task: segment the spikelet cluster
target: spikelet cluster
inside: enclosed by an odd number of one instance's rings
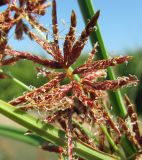
[[[78,39],[76,39],[76,27],[77,23],[75,11],[72,11],[70,21],[70,26],[69,31],[66,35],[62,51],[59,45],[59,31],[57,19],[56,2],[57,1],[53,0],[52,7],[52,20],[53,42],[51,43],[41,38],[35,33],[30,30],[23,20],[25,18],[31,26],[43,32],[47,31],[36,19],[34,15],[45,15],[45,9],[50,5],[44,0],[19,0],[19,7],[16,0],[11,2],[7,0],[1,0],[0,5],[7,5],[8,7],[4,12],[0,14],[0,35],[2,40],[0,42],[0,51],[1,57],[0,66],[9,65],[14,63],[22,59],[26,59],[39,64],[45,67],[44,69],[40,68],[37,68],[37,72],[50,80],[46,84],[12,100],[9,103],[15,106],[21,106],[21,109],[26,111],[30,110],[37,111],[44,114],[43,120],[46,122],[60,125],[61,128],[66,131],[68,139],[67,153],[64,148],[46,145],[42,147],[44,149],[62,154],[67,154],[69,160],[74,159],[73,148],[73,138],[77,138],[98,150],[101,150],[105,152],[114,153],[109,145],[106,137],[100,126],[104,124],[109,131],[112,138],[116,144],[120,143],[121,136],[124,134],[128,137],[129,141],[140,151],[142,144],[142,138],[139,131],[137,120],[137,116],[133,106],[128,97],[125,97],[126,103],[128,110],[128,117],[130,118],[132,125],[132,129],[129,129],[126,121],[121,118],[115,118],[110,115],[104,106],[108,105],[108,98],[107,91],[114,90],[124,87],[131,86],[137,84],[138,80],[135,76],[131,75],[127,77],[120,77],[115,80],[106,80],[107,74],[106,69],[111,66],[115,66],[128,61],[133,57],[129,56],[123,56],[100,60],[94,60],[94,56],[97,52],[98,43],[96,42],[85,63],[72,71],[70,68],[80,56],[83,49],[89,37],[96,25],[100,12],[99,10],[96,13],[88,23],[80,35]],[[17,39],[21,39],[24,32],[40,45],[47,53],[52,56],[51,60],[30,54],[30,53],[18,51],[14,50],[7,45],[7,37],[10,30],[16,24],[15,34]],[[87,134],[74,122],[74,120],[86,127],[91,126],[90,132],[92,132],[97,139],[97,143],[93,140],[89,138]],[[71,81],[69,83],[62,85],[62,81],[68,79]],[[5,74],[0,72],[0,78],[7,78]],[[14,10],[15,14],[12,18],[11,14]],[[76,74],[79,78],[79,80],[75,79]]]

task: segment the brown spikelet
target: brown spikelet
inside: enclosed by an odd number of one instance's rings
[[[56,4],[56,0],[53,0],[52,7],[53,5],[52,12],[52,26],[53,32],[54,42],[59,48],[58,43],[59,36],[58,33],[58,28],[57,15]]]
[[[61,153],[63,152],[63,148],[59,146],[56,146],[52,144],[45,142],[47,143],[43,143],[41,147],[42,149],[50,152]]]
[[[80,55],[82,50],[84,47],[87,41],[89,36],[93,30],[97,22],[100,12],[101,11],[97,11],[96,13],[89,22],[86,26],[82,33],[81,34],[81,35],[77,41],[75,43],[72,49],[69,59],[69,65],[72,65]]]
[[[30,98],[29,97],[27,102],[30,104],[28,105],[26,105],[22,107],[21,108],[27,111],[27,110],[31,109],[37,111],[37,110],[40,111],[47,113],[51,115],[52,115],[52,117],[48,119],[48,117],[45,120],[46,123],[48,121],[46,120],[50,120],[52,123],[52,121],[54,117],[54,114],[56,119],[56,113],[62,111],[63,111],[69,108],[70,108],[70,106],[74,104],[73,100],[70,98],[66,96],[64,96],[61,100],[57,99],[55,99],[52,97],[50,97],[54,100],[52,101],[50,101],[49,96],[45,97],[45,101],[44,99],[44,95],[39,95],[41,96],[36,97],[36,95],[34,99]],[[58,116],[60,117],[63,115]],[[37,99],[39,98],[40,100]],[[64,112],[60,112],[62,113]]]
[[[99,120],[98,115],[95,114],[93,109],[91,110],[90,108],[88,111],[88,108],[86,113],[88,113],[89,117],[88,121],[89,119],[90,123],[92,120],[92,124],[93,123],[99,124],[100,118]],[[88,117],[86,114],[86,119]],[[100,115],[99,114],[99,116],[100,116]]]
[[[28,14],[28,18],[30,18],[28,20],[32,27],[35,28],[36,28],[43,32],[48,32],[48,30],[42,25],[30,14]]]
[[[67,126],[65,118],[61,117],[58,119],[58,122],[65,131],[67,130]]]
[[[96,71],[89,72],[85,72],[81,74],[82,79],[82,83],[84,80],[94,81],[98,79],[99,78],[104,78],[108,75],[107,74],[105,70],[94,70]]]
[[[110,66],[117,66],[115,65],[120,64],[126,62],[132,58],[131,56],[125,56],[123,57],[116,57],[111,59],[103,60],[99,60],[92,62],[94,63],[85,64],[75,69],[73,73],[75,74],[82,73],[88,71],[92,71],[96,69],[96,70],[101,69],[105,69]]]
[[[127,126],[127,124],[125,122],[122,118],[118,117],[118,122],[122,133],[126,134],[129,140],[138,148],[140,148],[140,146],[138,142],[130,130]]]
[[[102,104],[99,104],[96,100],[94,107],[95,105],[95,110],[92,110],[92,114],[91,112],[89,113],[93,116],[90,116],[95,118],[94,120],[100,125],[101,123],[105,123],[105,124],[108,128],[112,128],[116,134],[116,138],[119,139],[121,135],[121,134],[114,121],[113,120],[110,116],[108,112],[102,107]],[[96,114],[96,117],[94,117],[95,115],[93,114]],[[98,112],[98,116],[97,114]],[[97,117],[99,118],[96,118]]]
[[[87,116],[87,110],[88,112],[86,105],[85,107],[81,101],[78,101],[78,102],[75,108],[74,107],[74,112],[81,117],[79,117],[82,124],[83,123],[84,123]],[[84,116],[81,116],[82,115]]]
[[[48,42],[43,40],[40,38],[34,33],[30,31],[29,33],[34,40],[46,51],[50,54],[56,59],[54,60],[60,61],[58,62],[63,63],[63,56],[62,56],[60,51],[58,47],[53,43],[48,43]]]
[[[10,10],[8,7],[4,12],[0,13],[0,61],[3,57],[4,51],[6,49],[8,41],[8,34],[13,25],[14,25],[10,17],[9,18]]]
[[[71,83],[69,84],[60,86],[56,88],[52,89],[52,91],[51,91],[47,94],[43,95],[46,97],[43,99],[47,100],[51,100],[51,102],[54,98],[54,100],[57,99],[58,99],[58,100],[63,98],[65,95],[66,97],[66,95],[72,88],[72,84]],[[57,77],[59,77],[58,75]]]
[[[37,42],[40,46],[50,54],[53,55],[53,51],[52,46],[50,43],[46,42],[35,34],[34,32],[29,31],[30,36]]]
[[[76,26],[76,15],[73,9],[71,16],[71,24],[69,32],[66,36],[63,49],[64,49],[64,62],[67,67],[68,65],[68,63],[69,59],[68,61],[69,56],[71,53],[72,47],[75,40],[75,36]]]
[[[21,19],[17,24],[15,30],[15,35],[16,39],[20,40],[21,38],[22,40],[23,34],[23,28],[24,30],[23,26],[24,28],[23,21]]]
[[[0,46],[0,62],[3,57],[4,51],[6,47],[7,43],[7,36],[6,34],[3,38],[3,34],[2,37],[0,32],[1,39],[0,44],[1,48]]]
[[[20,7],[22,7],[24,5],[25,1],[26,0],[19,0]]]
[[[47,9],[50,5],[51,7],[51,2],[50,1],[48,2],[47,3],[36,6],[35,10],[34,8],[34,13],[44,16],[42,15],[45,15],[46,11],[46,7]],[[48,0],[45,0],[43,3],[47,1]]]
[[[32,12],[33,14],[44,15],[46,13],[45,10],[46,8],[50,6],[50,2],[46,3],[48,4],[44,3],[47,1],[45,0],[35,0],[37,1],[33,0],[28,1],[30,0],[26,1],[25,0],[26,6],[26,10],[27,8],[28,12]]]
[[[119,138],[120,136],[121,135],[119,130],[116,125],[110,117],[109,115],[106,111],[102,109],[103,111],[103,116],[106,122],[106,124],[110,126],[118,135]]]
[[[28,102],[30,102],[30,106],[31,105],[38,107],[41,110],[52,111],[52,113],[54,113],[61,110],[65,110],[70,107],[71,103],[73,106],[73,100],[66,96],[71,89],[72,89],[72,85],[70,84],[66,85],[64,85],[51,90],[51,91],[48,92],[50,93],[46,93],[42,96],[43,95],[36,95],[35,97],[31,98],[29,96]]]
[[[51,89],[49,92],[42,94],[35,94],[31,97],[26,97],[27,103],[29,105],[24,105],[26,106],[21,108],[25,110],[26,110],[30,109],[42,111],[50,113],[51,117],[45,119],[45,121],[49,120],[52,121],[54,117],[58,117],[57,111],[59,113],[65,113],[59,111],[64,111],[70,108],[70,106],[74,104],[73,100],[65,95],[71,90],[71,86],[70,84],[67,86],[63,86]]]
[[[50,123],[51,123],[56,120],[57,120],[62,116],[67,115],[69,111],[68,107],[67,109],[58,111],[53,114],[54,115],[48,115],[50,116],[46,117],[44,121]]]
[[[0,62],[0,66],[9,65],[11,65],[18,61],[20,59],[17,57],[13,57],[5,60],[1,60]]]
[[[22,8],[24,4],[25,3],[21,3],[21,8],[19,8],[14,5],[10,6],[12,7],[10,8],[16,12],[14,16],[15,19],[16,17],[20,20],[17,21],[22,21],[22,18],[19,19],[20,15],[24,15],[22,16],[26,17],[26,19],[32,27],[37,29],[41,31],[42,32],[47,32],[48,30],[42,25],[38,22],[34,15],[30,14],[36,10],[33,10],[29,12],[27,11],[29,10],[23,10],[23,8]],[[19,27],[18,27],[20,31],[22,28],[21,29],[22,25],[21,23],[20,27],[18,24]],[[25,25],[27,24],[23,23],[25,27]],[[37,11],[37,6],[36,9]]]
[[[86,64],[89,64],[93,62],[94,55],[96,54],[98,45],[98,43],[97,41],[94,45],[94,46],[87,59]]]
[[[138,80],[136,76],[130,75],[127,77],[122,77],[116,80],[108,80],[97,82],[95,82],[93,83],[87,80],[84,80],[83,82],[84,84],[89,86],[93,88],[91,89],[100,90],[115,90],[119,88],[131,85],[133,85],[137,84]]]
[[[131,102],[127,95],[125,95],[125,101],[126,103],[128,116],[130,117],[132,123],[133,131],[135,134],[135,138],[136,138],[140,145],[142,145],[142,137],[141,137],[139,128],[137,120],[137,114],[134,110],[134,106]]]
[[[22,39],[23,35],[23,22],[21,18],[19,21],[17,21],[15,29],[15,38],[18,40]],[[14,18],[15,19],[19,17],[21,15],[19,13],[15,13]]]
[[[16,61],[19,59],[25,59],[30,60],[36,63],[43,65],[47,67],[54,68],[62,68],[62,66],[59,62],[46,59],[40,57],[36,55],[32,55],[26,52],[22,52],[13,50],[6,50],[6,52],[5,52],[7,55],[14,56]],[[13,61],[15,60],[13,59],[12,59]]]
[[[94,143],[93,145],[89,138],[87,134],[80,128],[80,126],[73,122],[72,127],[73,125],[73,131],[76,136],[76,137],[84,142],[85,142],[90,145],[92,145],[96,148],[97,148]],[[74,131],[75,131],[76,132],[74,132]]]
[[[9,103],[13,105],[17,105],[21,103],[25,103],[23,102],[27,101],[27,97],[31,97],[37,94],[45,93],[46,92],[51,89],[51,88],[55,86],[61,81],[65,78],[65,74],[63,73],[60,74],[60,75],[56,77],[52,80],[40,87],[28,93],[13,100],[9,102]]]
[[[29,33],[29,28],[24,22],[23,24],[23,31],[32,41],[32,38],[30,34]]]

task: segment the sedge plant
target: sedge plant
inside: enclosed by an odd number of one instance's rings
[[[46,8],[51,5],[44,0],[18,0],[1,0],[0,5],[7,5],[7,9],[0,14],[0,66],[13,65],[18,61],[24,59],[29,60],[40,65],[36,69],[38,74],[47,78],[48,82],[37,88],[31,89],[20,81],[1,70],[0,73],[0,78],[9,78],[28,91],[24,94],[8,102],[0,101],[0,113],[27,128],[28,131],[16,129],[4,126],[0,126],[0,134],[28,143],[35,146],[39,146],[43,149],[52,152],[59,153],[59,160],[66,159],[71,160],[75,159],[84,160],[115,160],[140,159],[140,153],[142,145],[142,137],[139,130],[137,119],[137,115],[131,102],[128,96],[124,96],[125,102],[124,104],[119,88],[136,85],[138,81],[137,77],[133,75],[125,76],[115,79],[111,66],[114,66],[131,60],[132,56],[121,56],[108,59],[97,23],[100,13],[98,10],[94,15],[90,0],[78,1],[82,10],[87,10],[88,16],[90,11],[92,12],[89,18],[90,20],[78,38],[76,34],[77,17],[75,11],[72,11],[70,21],[70,28],[64,39],[64,43],[61,49],[56,6],[56,0],[52,0],[52,20],[53,42],[48,41],[45,35],[49,31],[37,21],[37,15],[42,16],[46,14]],[[25,33],[46,51],[53,59],[49,59],[26,52],[14,50],[8,43],[8,34],[12,27],[16,25],[15,32],[15,37],[19,40],[23,37],[23,33]],[[93,48],[89,54],[84,64],[75,68],[72,67],[80,56],[85,45],[89,37],[94,32],[94,38],[92,38]],[[110,106],[115,102],[115,106],[121,112],[117,114],[115,109],[112,113]],[[93,59],[97,54],[104,59],[99,60]],[[113,91],[109,95],[107,91]],[[109,79],[107,79],[107,68],[108,74]],[[30,29],[34,27],[34,31]],[[27,21],[29,25],[24,22]]]

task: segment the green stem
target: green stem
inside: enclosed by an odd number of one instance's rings
[[[29,91],[31,91],[30,87],[29,87],[25,84],[16,78],[11,75],[10,73],[6,72],[5,72],[1,69],[0,68],[0,73],[2,73],[6,75],[6,76],[12,80],[17,84],[23,88]]]
[[[12,76],[9,75],[9,76],[15,83],[19,85],[23,88],[29,91],[31,91],[31,88],[26,85],[22,82],[16,78]]]
[[[1,100],[0,101],[0,113],[11,119],[24,127],[31,130],[42,138],[56,145],[64,147],[67,145],[66,142],[66,137],[65,132],[51,125],[52,124],[45,123],[42,121],[23,111],[19,109],[17,109],[13,106]],[[87,160],[95,160],[93,159],[100,160],[116,160],[121,158],[114,156],[113,156],[103,152],[90,148],[89,146],[78,141],[74,141],[74,150],[75,152],[78,156]]]
[[[125,117],[127,112],[126,111],[126,110],[121,93],[120,94],[120,90],[116,90],[118,91],[112,92],[110,94],[111,102],[113,102],[114,109],[115,113],[120,115],[120,116],[124,118]],[[109,57],[109,55],[108,55],[106,50],[104,44],[99,27],[98,23],[97,26],[97,30],[92,33],[90,37],[92,45],[92,46],[95,44],[93,43],[98,41],[99,44],[98,51],[99,52],[98,55],[100,59],[108,59]],[[87,24],[88,19],[92,19],[91,18],[95,13],[92,2],[92,0],[78,0],[78,3],[82,12],[83,18],[84,16],[84,20]],[[112,80],[115,80],[116,78],[112,68],[110,67],[108,67],[108,78]]]
[[[105,135],[108,141],[116,152],[118,152],[119,149],[118,148],[110,136],[105,126],[103,125],[101,125],[101,128]]]
[[[75,80],[79,82],[80,82],[80,77],[76,74],[74,75],[73,75]],[[71,67],[70,66],[68,70],[71,72],[73,72],[73,68]]]
[[[116,153],[118,153],[123,160],[127,159],[125,157],[121,152],[111,137],[106,128],[104,125],[101,125],[101,128],[105,135],[108,141]]]

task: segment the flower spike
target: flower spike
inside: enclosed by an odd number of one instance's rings
[[[56,4],[56,0],[53,0],[52,5],[53,6],[52,11],[52,27],[53,31],[54,43],[58,46],[56,47],[60,47],[58,45],[59,34],[58,36],[58,26],[57,17]]]
[[[89,22],[81,34],[79,38],[75,43],[72,49],[71,53],[69,57],[69,65],[72,65],[80,55],[82,50],[84,47],[87,41],[89,36],[93,30],[97,22],[100,12],[101,11],[97,11],[96,13]]]
[[[127,95],[125,95],[125,98],[124,96],[126,103],[128,115],[130,117],[132,125],[133,132],[135,133],[135,137],[141,146],[142,144],[142,136],[141,136],[138,124],[137,119],[137,114],[134,110],[134,106],[131,102]]]
[[[121,132],[126,134],[129,140],[138,148],[140,148],[140,146],[138,142],[130,130],[127,126],[125,122],[122,118],[118,117],[118,122],[121,129]]]
[[[126,86],[133,85],[137,84],[138,80],[136,76],[130,75],[127,77],[122,77],[116,80],[106,80],[104,81],[91,83],[90,81],[86,80],[83,81],[84,84],[89,86],[93,88],[91,89],[100,90],[115,90],[122,87]]]
[[[69,57],[71,53],[74,41],[75,41],[75,37],[76,27],[76,15],[74,10],[73,9],[71,16],[71,24],[69,32],[66,36],[63,49],[64,49],[64,62],[67,67],[68,65]]]
[[[34,97],[34,95],[44,93],[48,91],[53,87],[54,87],[65,78],[66,74],[62,73],[56,77],[52,80],[40,87],[28,93],[13,100],[9,102],[10,104],[14,105],[18,105],[18,104],[26,102],[28,97]]]
[[[34,33],[30,31],[29,32],[30,36],[40,45],[43,49],[53,56],[55,60],[60,61],[58,62],[63,63],[63,56],[62,56],[60,51],[58,47],[53,43],[48,43],[48,42],[43,40],[40,38]]]
[[[92,63],[88,63],[81,66],[75,69],[73,73],[76,74],[77,74],[90,71],[102,69],[105,69],[110,66],[117,66],[115,65],[120,64],[126,62],[131,59],[132,59],[132,56],[119,56],[121,57],[116,57],[111,59],[103,60],[99,60],[95,61]]]
[[[58,69],[62,68],[62,66],[59,62],[55,61],[42,58],[36,55],[33,55],[26,52],[22,52],[13,50],[7,50],[6,49],[5,54],[15,57],[12,59],[11,60],[12,61],[16,60],[14,61],[16,61],[20,59],[25,59],[30,60],[36,63],[43,65],[47,67],[54,68],[60,68]],[[6,64],[8,60],[4,60],[2,63],[2,64]],[[10,62],[10,61],[9,59],[9,64]]]

